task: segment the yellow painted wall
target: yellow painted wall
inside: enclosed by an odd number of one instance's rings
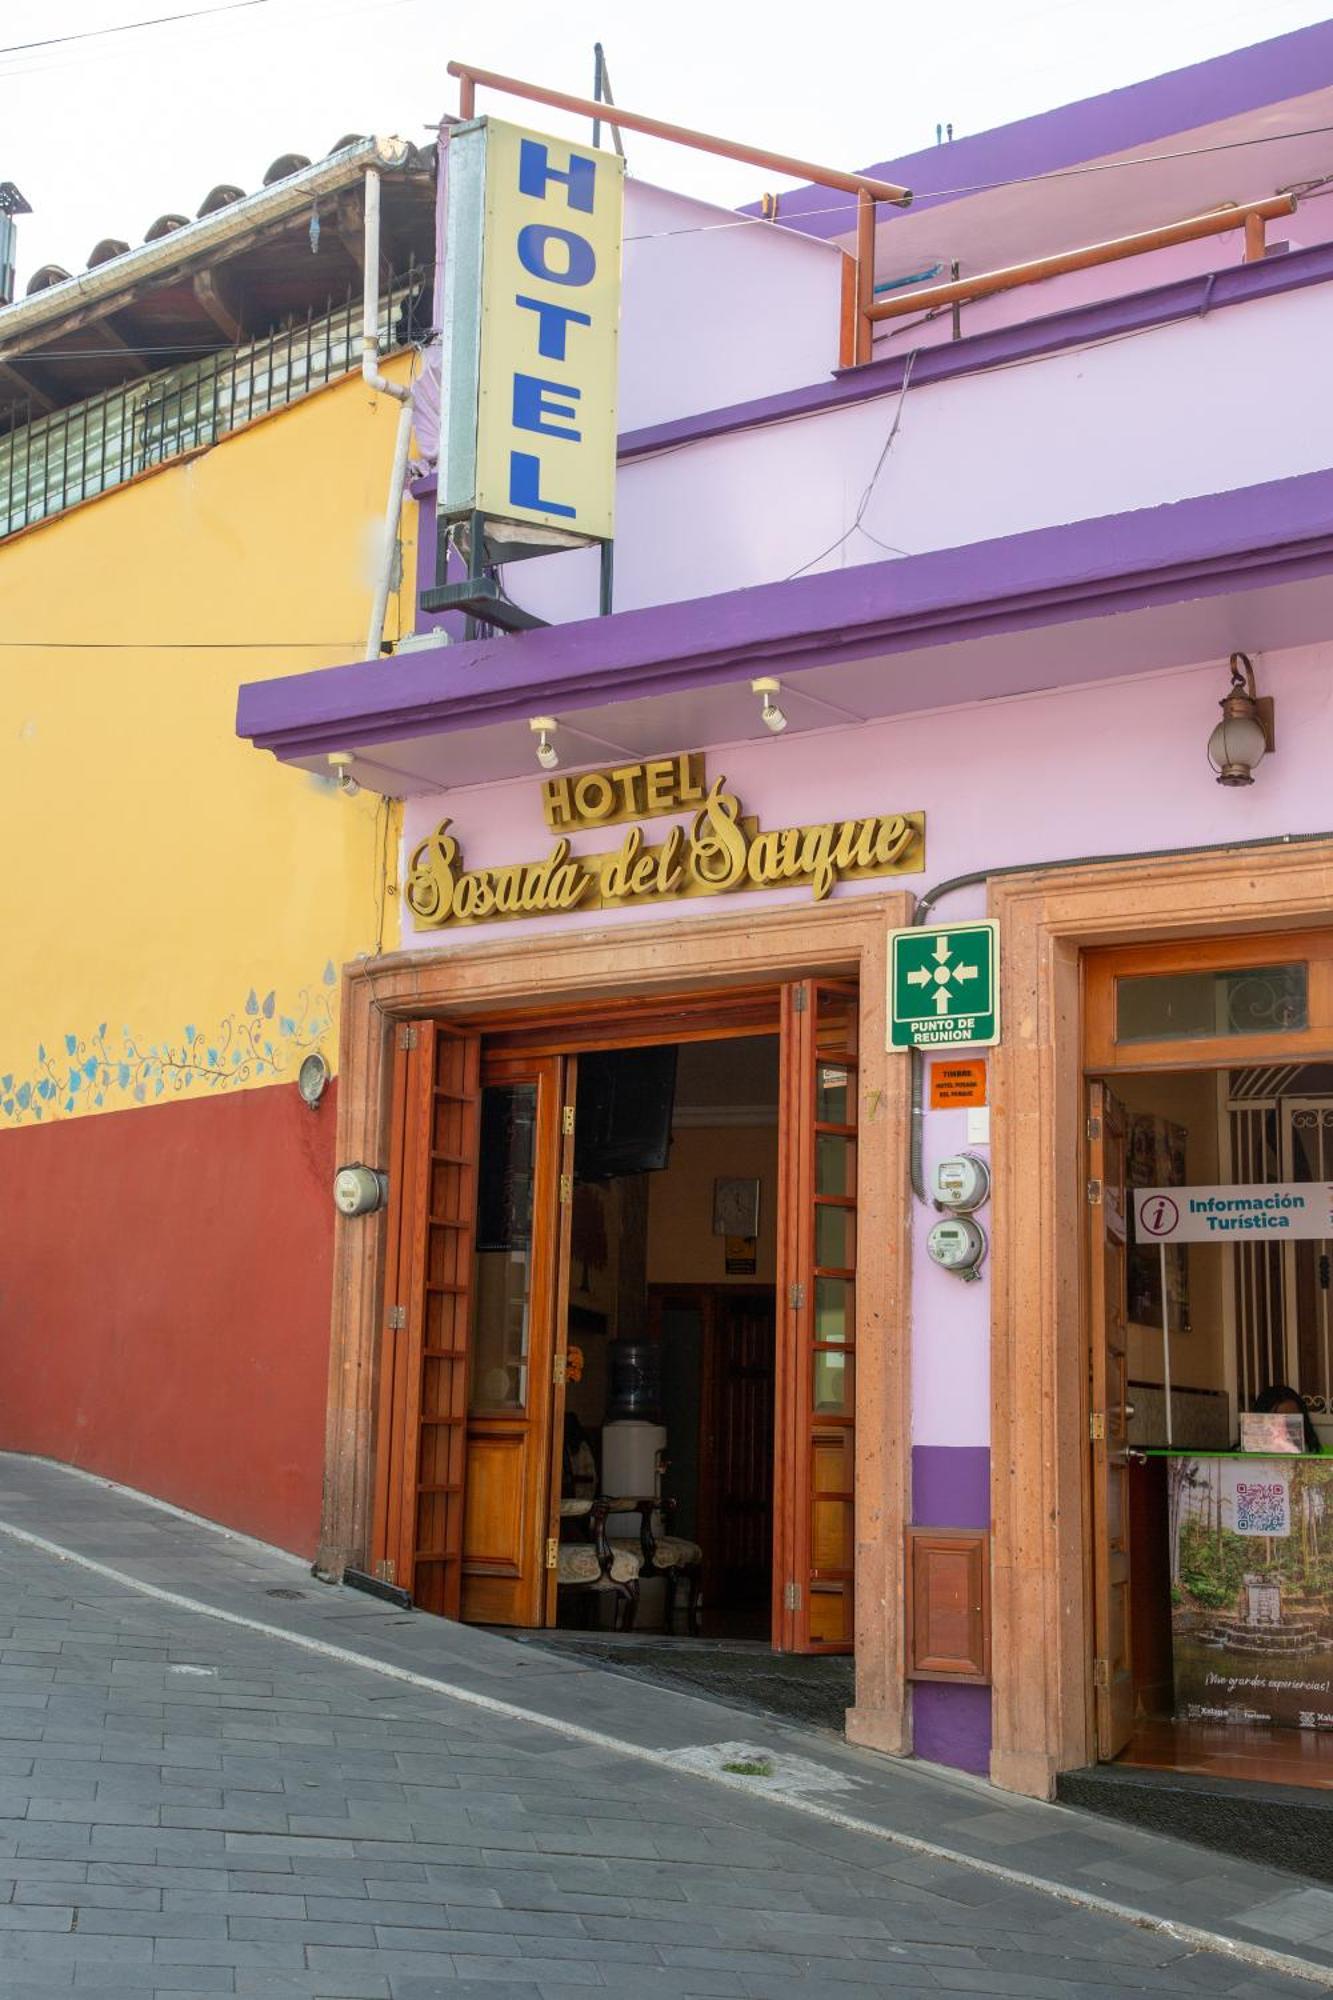
[[[168,466],[0,544],[0,691],[3,989],[0,1005],[0,1127],[283,1081],[315,1047],[336,1062],[338,970],[348,958],[396,943],[398,915],[385,873],[397,839],[390,806],[285,768],[234,735],[238,685],[362,657],[375,531],[383,514],[398,406],[351,378],[272,415],[194,458]],[[404,509],[404,585],[389,609],[387,634],[410,628],[415,567],[415,507]]]

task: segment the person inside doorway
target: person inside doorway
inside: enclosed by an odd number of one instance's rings
[[[1304,1452],[1314,1455],[1321,1454],[1323,1449],[1319,1437],[1303,1399],[1289,1384],[1273,1383],[1264,1388],[1255,1399],[1254,1410],[1258,1413],[1269,1413],[1298,1415],[1303,1419]]]

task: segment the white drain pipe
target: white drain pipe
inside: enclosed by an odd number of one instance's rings
[[[379,659],[388,601],[397,553],[414,411],[412,388],[393,383],[379,369],[378,333],[380,236],[380,175],[372,168],[366,171],[364,207],[364,288],[362,354],[362,378],[371,390],[395,399],[400,404],[388,496],[377,562],[366,644],[366,660]]]

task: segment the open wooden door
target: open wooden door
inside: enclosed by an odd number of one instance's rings
[[[401,1028],[395,1068],[384,1358],[381,1365],[374,1548],[378,1573],[407,1590],[421,1608],[456,1617],[460,1606],[468,1365],[477,1164],[480,1038],[428,1021]]]
[[[775,1650],[806,1652],[850,1652],[854,1638],[854,1484],[857,1047],[858,996],[855,985],[806,979],[785,986],[782,993],[777,1396],[775,1431],[775,1549],[772,1634]]]
[[[1094,1533],[1094,1681],[1098,1757],[1113,1759],[1129,1740],[1134,1718],[1130,1580],[1126,1290],[1127,1228],[1124,1112],[1118,1100],[1103,1083],[1089,1085],[1088,1126],[1089,1160],[1091,1387],[1090,1416]]]
[[[564,1312],[561,1308],[570,1187],[563,1153],[573,1129],[565,1058],[508,1056],[485,1059],[482,1080],[470,1378],[466,1428],[466,1488],[461,1616],[469,1622],[531,1627],[545,1623],[555,1584],[548,1562],[557,1420],[563,1421]]]

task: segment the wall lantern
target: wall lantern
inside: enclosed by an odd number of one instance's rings
[[[1254,768],[1274,746],[1274,705],[1271,697],[1258,697],[1252,662],[1246,654],[1237,652],[1230,655],[1230,685],[1220,704],[1223,718],[1213,729],[1207,747],[1207,756],[1220,784],[1235,787],[1252,785]]]

